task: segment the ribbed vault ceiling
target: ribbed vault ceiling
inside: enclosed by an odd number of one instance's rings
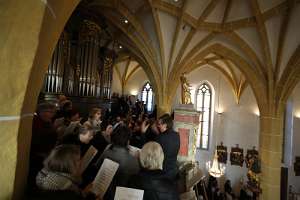
[[[276,88],[278,84],[283,84],[291,70],[286,67],[294,64],[299,56],[300,32],[299,20],[300,14],[300,0],[189,0],[88,0],[81,6],[89,12],[96,13],[103,17],[119,31],[114,32],[114,37],[125,47],[123,56],[131,55],[131,59],[135,59],[144,69],[155,87],[165,84],[178,83],[180,75],[184,72],[190,72],[197,67],[207,64],[219,70],[231,84],[238,100],[247,81],[254,87],[255,83],[268,91],[272,88]],[[176,87],[168,89],[168,93],[171,97],[176,91]],[[163,87],[160,92],[164,95],[165,91]],[[123,22],[128,19],[128,23]]]

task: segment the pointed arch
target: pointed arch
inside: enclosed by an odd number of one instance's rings
[[[276,87],[276,93],[277,105],[281,102],[286,102],[286,101],[291,94],[293,90],[297,84],[300,80],[300,47],[299,45],[292,55],[286,66],[278,83]]]
[[[170,75],[169,83],[170,87],[169,93],[170,101],[174,97],[175,93],[180,81],[179,77],[182,73],[187,71],[190,67],[194,65],[198,62],[203,60],[208,54],[212,53],[216,53],[224,58],[229,60],[234,63],[239,70],[243,73],[250,85],[253,90],[256,99],[260,109],[264,109],[263,106],[267,98],[266,94],[267,88],[266,81],[261,75],[257,74],[253,67],[238,54],[234,51],[223,45],[218,43],[215,43],[205,49],[199,53],[185,65],[179,68],[178,72]]]

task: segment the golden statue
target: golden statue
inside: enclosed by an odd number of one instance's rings
[[[190,87],[191,87],[189,83],[188,83],[186,78],[183,73],[180,78],[181,82],[181,94],[182,104],[191,104],[191,94],[190,89],[191,91]]]

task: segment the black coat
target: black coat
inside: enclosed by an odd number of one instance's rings
[[[72,191],[60,190],[62,191],[38,191],[27,199],[34,200],[63,200],[70,199],[77,200],[81,200],[84,198]]]
[[[165,172],[166,176],[172,180],[174,180],[178,172],[177,161],[177,156],[179,151],[180,145],[180,138],[178,133],[173,130],[169,129],[164,132],[158,135],[156,139],[156,143],[157,141],[161,146],[163,150],[164,154],[163,171]]]
[[[81,196],[83,195],[78,194],[73,191],[66,190],[52,191],[48,190],[41,191],[43,190],[39,190],[34,193],[35,194],[30,195],[27,199],[32,200],[69,200],[92,200],[96,199],[94,195],[93,194],[89,194],[85,197]]]
[[[141,172],[137,175],[132,176],[129,183],[128,187],[133,188],[144,190],[144,193],[143,200],[179,200],[179,195],[178,195],[176,183],[171,181],[171,180],[165,178],[163,172],[160,170],[141,170]]]

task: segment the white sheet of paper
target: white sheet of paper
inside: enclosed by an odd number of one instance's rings
[[[102,199],[110,184],[119,166],[119,164],[109,159],[104,159],[104,160],[99,171],[98,172],[93,182],[93,187],[92,189],[93,193],[94,193]]]
[[[139,156],[139,153],[141,149],[138,148],[130,145],[128,145],[129,152],[132,156],[137,157]]]
[[[85,154],[82,159],[82,165],[81,172],[84,172],[86,168],[87,168],[89,164],[95,156],[96,155],[98,151],[95,147],[91,145]]]
[[[144,190],[135,189],[131,188],[122,187],[118,187],[117,186],[115,195],[114,200],[143,200],[143,198]]]

